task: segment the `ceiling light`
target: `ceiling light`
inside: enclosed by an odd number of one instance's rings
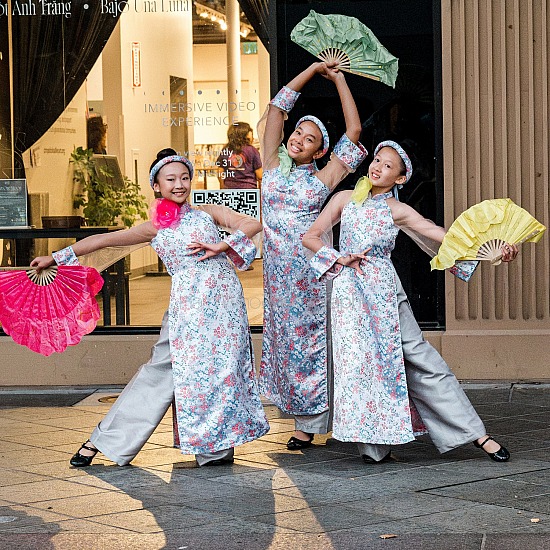
[[[227,24],[226,15],[196,0],[194,2],[196,13],[202,18],[209,19],[213,22],[217,22],[220,26],[221,30],[226,31],[227,29]],[[240,35],[245,39],[253,29],[253,27],[247,23],[240,22]]]

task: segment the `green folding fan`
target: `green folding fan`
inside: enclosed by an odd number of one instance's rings
[[[323,15],[311,10],[308,16],[298,23],[291,33],[291,40],[309,52],[327,63],[336,61],[339,69],[382,82],[394,88],[398,70],[398,59],[390,54],[370,30],[356,18],[342,15]]]

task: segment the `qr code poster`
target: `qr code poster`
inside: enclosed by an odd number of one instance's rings
[[[198,206],[206,204],[214,204],[226,206],[240,213],[248,215],[258,220],[261,220],[260,199],[260,189],[227,189],[223,190],[192,190],[191,201],[193,205]],[[261,247],[256,237],[254,242],[258,250],[257,257],[261,257]],[[221,239],[225,238],[229,233],[220,228]]]

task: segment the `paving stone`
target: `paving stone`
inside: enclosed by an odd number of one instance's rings
[[[142,505],[141,501],[132,498],[128,495],[119,491],[102,491],[104,492],[94,494],[63,498],[41,502],[33,502],[32,507],[51,511],[65,516],[71,518],[90,518],[125,511],[141,509]]]
[[[364,465],[354,443],[341,443],[328,436],[316,436],[315,445],[299,453],[286,450],[286,441],[293,432],[293,419],[267,404],[274,429],[259,441],[237,448],[235,464],[209,468],[198,468],[193,457],[172,448],[171,417],[168,413],[132,466],[118,467],[100,454],[88,469],[71,468],[67,461],[110,407],[101,405],[64,407],[28,407],[0,409],[0,486],[0,549],[35,548],[104,548],[217,550],[294,549],[430,549],[545,548],[550,532],[550,406],[548,387],[527,388],[507,385],[486,385],[467,388],[492,434],[512,451],[512,460],[498,465],[471,444],[440,455],[428,436],[392,449],[392,461],[376,465]],[[379,535],[395,533],[396,537],[384,541]],[[537,516],[540,523],[530,523]]]
[[[510,397],[511,385],[502,385],[498,384],[492,385],[482,385],[478,386],[471,384],[463,384],[463,388],[470,401],[475,406],[490,403],[506,403],[510,401]]]
[[[485,422],[486,431],[498,440],[497,435],[507,434],[525,437],[525,434],[535,434],[542,431],[546,428],[546,432],[543,437],[547,439],[550,438],[550,428],[547,428],[548,424],[530,420],[528,416],[520,416],[522,417],[502,418],[491,419],[491,420]]]
[[[206,511],[196,510],[180,505],[168,505],[164,506],[152,506],[146,509],[132,511],[95,517],[93,521],[103,524],[126,529],[139,533],[160,533],[170,529],[170,526],[177,526],[182,530],[193,526],[202,525],[209,525],[211,526],[220,521],[229,519],[226,515],[220,514],[212,510]]]
[[[461,499],[427,493],[408,492],[407,494],[386,495],[382,497],[376,497],[347,502],[342,505],[342,514],[348,508],[367,510],[393,520],[397,520],[421,517],[427,515],[444,511],[458,510],[470,506],[476,506],[477,504]]]
[[[319,475],[328,476],[331,478],[340,477],[350,479],[382,472],[398,470],[401,471],[408,468],[414,468],[415,464],[405,464],[396,460],[387,461],[374,465],[366,465],[359,456],[352,457],[347,457],[329,461],[313,463],[293,467],[292,471],[307,472]]]
[[[85,392],[76,394],[74,393],[65,394],[55,393],[50,394],[42,393],[23,394],[0,392],[0,408],[37,407],[68,407],[77,403],[82,400],[82,396],[87,394]]]
[[[218,477],[217,480],[224,483],[255,488],[265,491],[270,491],[273,489],[283,489],[288,487],[301,486],[321,486],[332,479],[320,473],[313,472],[299,468],[278,468],[260,471],[254,471],[237,475],[227,475],[222,477]]]
[[[541,487],[533,484],[517,482],[510,478],[485,480],[482,482],[466,483],[450,487],[435,488],[427,491],[428,493],[457,498],[480,503],[509,506],[515,508],[521,508],[521,500],[528,497],[544,495],[550,500],[550,489],[547,487]]]
[[[38,449],[28,446],[28,449],[22,450],[4,452],[0,450],[0,467],[10,468],[19,463],[26,464],[37,464]],[[44,449],[39,452],[40,459],[40,463],[45,464],[51,462],[64,461],[68,458],[66,454],[53,449]]]
[[[242,459],[251,462],[259,462],[265,465],[270,465],[274,467],[292,467],[307,464],[337,460],[349,456],[341,453],[329,451],[322,447],[311,447],[302,451],[287,451],[286,447],[277,452],[259,453],[251,453],[242,456]]]
[[[0,534],[10,532],[24,532],[29,529],[40,529],[43,525],[52,524],[51,530],[60,530],[56,526],[57,522],[67,520],[66,516],[61,515],[49,510],[42,510],[27,506],[11,505],[0,506]],[[0,542],[4,536],[0,535]]]
[[[542,415],[547,412],[547,408],[541,406],[528,403],[516,402],[508,402],[504,403],[499,403],[479,404],[475,406],[476,411],[484,420],[485,416],[498,418],[525,417],[531,420],[539,420],[538,415]],[[544,419],[540,419],[540,421],[545,421]],[[550,405],[549,404],[548,409],[550,409]]]
[[[199,495],[189,503],[189,507],[194,509],[206,511],[214,509],[219,513],[225,514],[229,516],[243,518],[253,518],[258,521],[262,521],[259,517],[263,518],[267,514],[273,518],[279,518],[280,514],[290,511],[300,511],[304,514],[308,515],[309,511],[307,502],[300,498],[288,497],[268,491],[258,491],[254,494],[249,494],[244,498],[239,497],[221,498],[200,498],[207,495]]]
[[[102,491],[100,489],[63,480],[49,480],[12,486],[4,486],[0,487],[0,499],[13,503],[20,504],[26,504],[48,500],[53,500],[73,496],[97,493]]]
[[[11,469],[0,468],[0,479],[2,479],[2,487],[7,487],[22,484],[26,484],[41,481],[49,480],[49,477],[42,475],[27,472],[23,472]]]
[[[519,534],[515,533],[511,534],[495,534],[491,533],[486,536],[484,543],[484,550],[516,550],[520,549],[545,550],[550,550],[550,534],[538,534],[534,533],[530,534]]]
[[[306,509],[301,509],[287,512],[283,511],[268,515],[256,516],[255,520],[306,533],[327,533],[338,530],[367,525],[383,523],[388,521],[388,517],[377,514],[368,509],[336,509],[331,505],[323,506],[310,506]]]
[[[538,405],[550,408],[550,384],[543,384],[539,385],[533,384],[527,385],[515,385],[511,393],[511,401],[515,403],[526,403],[530,405]]]

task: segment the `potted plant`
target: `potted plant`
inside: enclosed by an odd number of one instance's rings
[[[147,220],[147,204],[145,196],[141,194],[141,190],[138,184],[124,176],[122,188],[111,185],[110,179],[114,174],[110,173],[104,166],[94,163],[93,150],[77,147],[72,151],[70,161],[73,166],[73,179],[75,191],[73,205],[75,209],[82,207],[84,216],[89,226],[112,226],[120,224],[130,228],[137,219]]]

